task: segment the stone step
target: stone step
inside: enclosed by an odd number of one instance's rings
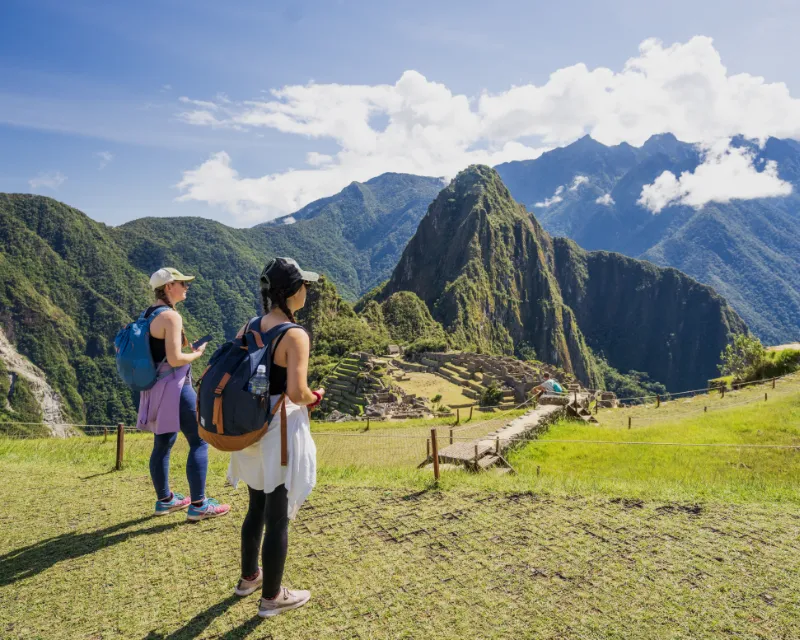
[[[500,462],[500,457],[492,454],[486,455],[478,460],[478,468],[482,470],[495,466],[496,464]]]

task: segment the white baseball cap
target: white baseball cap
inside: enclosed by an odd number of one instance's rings
[[[150,278],[150,285],[153,290],[160,288],[171,282],[178,281],[189,282],[195,279],[195,276],[188,276],[183,274],[176,269],[167,267],[168,268],[162,268],[152,274]]]

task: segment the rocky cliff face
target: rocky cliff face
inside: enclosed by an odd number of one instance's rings
[[[603,353],[614,367],[623,371],[633,370],[646,372],[672,390],[704,387],[708,379],[717,375],[716,364],[730,334],[748,331],[744,323],[721,296],[675,269],[657,267],[650,263],[607,252],[586,252],[569,240],[555,237],[553,244],[556,274],[564,301],[573,311],[590,347],[596,352]]]
[[[432,204],[387,284],[378,296],[384,298],[400,290],[411,290],[427,303],[434,317],[442,323],[455,346],[497,353],[531,354],[573,373],[586,384],[597,386],[599,382],[591,349],[605,354],[610,364],[619,370],[642,370],[674,390],[699,386],[716,371],[715,366],[731,332],[746,331],[744,323],[716,293],[677,271],[605,252],[587,253],[570,241],[551,238],[522,206],[515,202],[495,171],[486,167],[473,166],[460,173]]]

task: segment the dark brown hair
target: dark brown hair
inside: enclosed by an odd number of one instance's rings
[[[262,289],[261,293],[263,310],[265,314],[269,313],[276,305],[288,318],[291,323],[296,323],[294,316],[287,303],[287,299],[296,293],[299,289],[298,287],[297,291],[290,293],[268,289]]]

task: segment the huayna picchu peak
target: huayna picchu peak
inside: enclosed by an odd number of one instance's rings
[[[429,307],[435,319],[441,322],[455,347],[538,358],[561,367],[593,387],[600,385],[593,352],[603,355],[617,369],[646,371],[655,379],[675,390],[701,385],[716,373],[717,358],[732,334],[747,331],[743,322],[715,291],[672,269],[665,269],[613,253],[586,252],[570,241],[551,237],[522,205],[514,201],[497,172],[487,166],[472,166],[459,173],[430,206],[379,298],[404,290],[415,292]]]

